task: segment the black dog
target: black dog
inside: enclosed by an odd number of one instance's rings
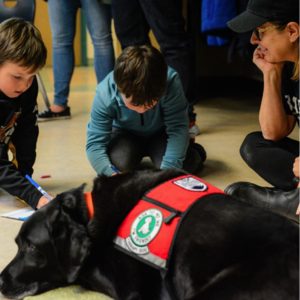
[[[104,293],[115,299],[146,299],[153,300],[162,299],[235,300],[249,299],[260,300],[298,300],[298,227],[285,218],[232,199],[224,194],[215,194],[206,196],[198,201],[180,227],[173,248],[173,252],[166,276],[162,277],[160,271],[118,250],[113,243],[119,225],[130,210],[146,191],[163,182],[183,174],[175,169],[166,171],[141,171],[130,174],[123,174],[109,178],[101,177],[95,179],[92,193],[95,211],[94,217],[89,220],[82,187],[60,194],[49,204],[35,213],[30,219],[23,224],[16,240],[18,247],[18,254],[0,275],[0,290],[7,297],[18,299],[69,284],[79,284],[89,289]]]

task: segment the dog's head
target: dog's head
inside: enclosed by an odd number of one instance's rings
[[[85,259],[89,254],[91,243],[87,233],[86,226],[88,222],[88,216],[86,207],[84,203],[83,186],[82,187],[60,194],[46,206],[39,210],[27,221],[22,226],[16,238],[16,242],[18,246],[18,251],[15,257],[3,271],[0,277],[0,291],[7,297],[16,299],[20,299],[26,296],[35,294],[60,286],[62,286],[75,281],[77,277]]]

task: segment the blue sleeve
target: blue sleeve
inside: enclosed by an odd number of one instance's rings
[[[237,6],[236,1],[228,0],[202,0],[201,11],[201,30],[203,33],[218,34],[222,34],[222,30],[228,30],[227,22],[237,15]]]
[[[177,73],[173,71],[174,72],[169,72],[168,86],[167,87],[166,94],[161,104],[163,113],[164,122],[166,126],[166,132],[168,136],[166,151],[163,157],[161,165],[161,169],[174,168],[182,168],[189,142],[189,136],[188,129],[189,131],[188,104],[184,94],[181,82]]]
[[[107,147],[110,140],[112,128],[112,124],[114,117],[114,110],[112,106],[112,97],[106,89],[104,84],[100,83],[97,88],[96,93],[92,107],[90,118],[90,120],[87,126],[87,138],[86,151],[88,159],[93,167],[97,174],[101,174],[109,176],[113,175],[113,171],[110,167],[111,163],[107,154]]]
[[[236,6],[237,6],[236,1],[228,0],[202,0],[201,11],[201,17],[200,15],[201,23],[201,32],[207,34],[207,44],[210,46],[222,46],[229,43],[227,22],[237,15],[237,11]]]

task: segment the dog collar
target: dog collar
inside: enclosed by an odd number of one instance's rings
[[[94,209],[92,196],[91,192],[87,192],[85,193],[84,194],[85,200],[88,211],[88,213],[89,219],[93,218],[94,214]]]

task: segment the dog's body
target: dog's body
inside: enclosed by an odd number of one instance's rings
[[[161,276],[160,271],[147,265],[116,249],[112,242],[123,219],[145,192],[162,182],[182,174],[179,170],[167,171],[142,171],[131,174],[123,174],[109,178],[101,177],[95,180],[93,195],[95,212],[94,217],[89,221],[82,187],[60,195],[48,205],[35,213],[22,227],[16,239],[19,249],[17,255],[1,274],[0,281],[0,289],[5,296],[19,299],[25,296],[39,293],[56,287],[74,283],[79,284],[89,289],[104,293],[116,299],[128,300],[143,299],[156,300],[160,299],[235,300],[249,299],[258,300],[298,300],[298,228],[287,219],[234,200],[224,194],[212,194],[199,200],[181,226],[174,247],[169,270],[165,279]]]

